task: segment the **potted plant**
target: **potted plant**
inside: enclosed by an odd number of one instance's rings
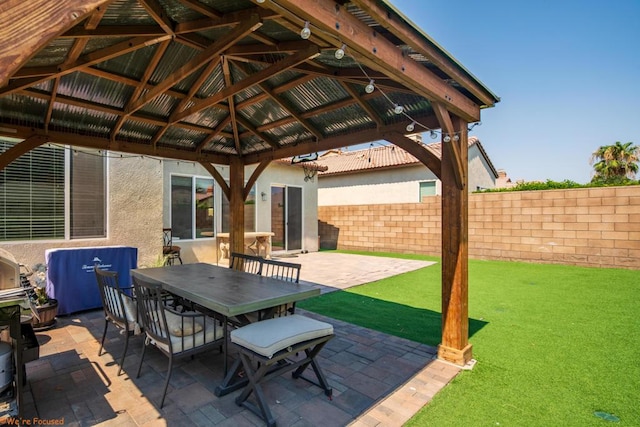
[[[32,325],[35,330],[42,330],[50,328],[55,324],[58,307],[58,300],[49,297],[46,290],[46,265],[39,263],[32,268],[33,272],[31,276],[33,287],[30,297],[34,307],[35,307],[34,316],[32,320]]]

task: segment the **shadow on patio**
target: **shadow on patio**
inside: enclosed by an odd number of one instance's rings
[[[134,378],[142,343],[140,335],[131,341],[122,376],[117,376],[118,365],[113,361],[120,356],[124,340],[111,326],[105,345],[107,353],[98,358],[99,339],[104,325],[101,309],[60,318],[55,329],[38,333],[41,358],[27,365],[26,407],[24,413],[25,419],[64,420],[65,425],[184,425],[259,426],[264,423],[249,411],[235,404],[235,397],[240,391],[219,398],[214,395],[214,389],[223,380],[222,355],[215,351],[178,362],[174,369],[164,408],[160,410],[156,407],[167,366],[167,359],[153,348],[149,349],[139,378]],[[434,360],[436,348],[305,312],[309,316],[334,324],[336,335],[320,353],[319,360],[333,389],[333,400],[329,400],[318,387],[284,374],[267,382],[264,387],[265,394],[279,426],[341,426],[350,424],[371,425],[400,425],[421,407],[457,374],[459,368]]]

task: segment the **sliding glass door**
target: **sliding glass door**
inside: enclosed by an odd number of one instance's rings
[[[271,186],[271,231],[275,234],[272,238],[272,251],[276,252],[281,251],[293,251],[302,249],[302,188],[298,187],[284,186]]]

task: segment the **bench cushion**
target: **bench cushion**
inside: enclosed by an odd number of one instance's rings
[[[333,334],[333,325],[300,315],[291,315],[257,322],[234,330],[230,334],[231,341],[256,353],[269,358],[280,351],[301,342]]]

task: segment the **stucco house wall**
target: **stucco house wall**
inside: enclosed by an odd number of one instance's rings
[[[351,205],[395,203],[414,203],[419,202],[419,182],[424,181],[436,181],[436,193],[441,194],[441,183],[429,169],[421,165],[413,165],[390,169],[385,169],[366,171],[357,173],[323,176],[319,179],[318,190],[318,206]]]
[[[271,163],[262,173],[255,184],[256,190],[256,231],[271,231],[271,186],[292,186],[302,188],[303,208],[302,250],[313,251],[318,251],[317,192],[317,180],[304,181],[304,174],[301,168],[277,161]],[[165,195],[163,202],[163,227],[170,227],[171,223],[170,211],[171,175],[174,174],[198,176],[208,178],[212,177],[201,165],[188,163],[167,161],[164,165],[164,174],[163,191]],[[202,262],[214,263],[218,261],[219,255],[217,249],[216,238],[200,238],[196,240],[183,240],[173,242],[181,247],[181,257],[185,263]],[[221,212],[223,192],[217,182],[214,186],[214,212]],[[229,166],[217,166],[218,170],[225,179],[229,180]],[[249,179],[256,166],[252,165],[245,168],[245,180]],[[217,231],[222,229],[221,216],[216,216],[216,222],[215,226]],[[266,194],[263,201],[262,193]]]
[[[171,174],[193,175],[210,178],[210,174],[199,164],[141,157],[118,157],[116,152],[107,159],[107,237],[94,239],[18,241],[14,242],[0,242],[0,247],[14,255],[17,261],[26,265],[44,263],[46,249],[63,248],[124,245],[138,247],[138,265],[151,266],[160,262],[163,242],[162,228],[170,226]],[[302,187],[303,200],[303,250],[318,251],[317,190],[317,180],[304,182],[304,173],[300,168],[279,162],[273,162],[256,181],[256,223],[257,231],[271,231],[270,196],[271,184]],[[185,240],[180,241],[182,259],[185,263],[198,262],[217,262],[217,254],[215,237],[189,241]],[[221,212],[222,194],[220,187],[215,184],[215,212]],[[217,166],[223,176],[228,178],[229,166]],[[245,172],[245,179],[249,178],[255,167],[250,165]],[[217,217],[217,230],[221,229],[221,218]],[[262,201],[261,192],[266,193],[266,200]]]
[[[98,239],[46,240],[7,242],[0,242],[0,247],[12,253],[20,264],[31,265],[45,262],[45,250],[53,248],[64,248],[120,245],[137,247],[139,255],[138,265],[149,265],[157,258],[161,251],[162,243],[162,202],[163,198],[162,177],[162,167],[157,160],[137,157],[107,158],[107,237]]]
[[[256,191],[258,207],[258,217],[256,223],[259,231],[271,231],[271,211],[270,207],[271,199],[270,187],[276,185],[298,187],[302,189],[302,216],[303,220],[302,227],[302,249],[311,252],[318,251],[318,223],[317,219],[318,193],[318,181],[317,177],[311,180],[304,181],[304,173],[301,167],[289,165],[285,162],[271,162],[267,169],[262,173],[256,184]],[[266,194],[267,201],[261,201],[261,194],[264,190]]]

